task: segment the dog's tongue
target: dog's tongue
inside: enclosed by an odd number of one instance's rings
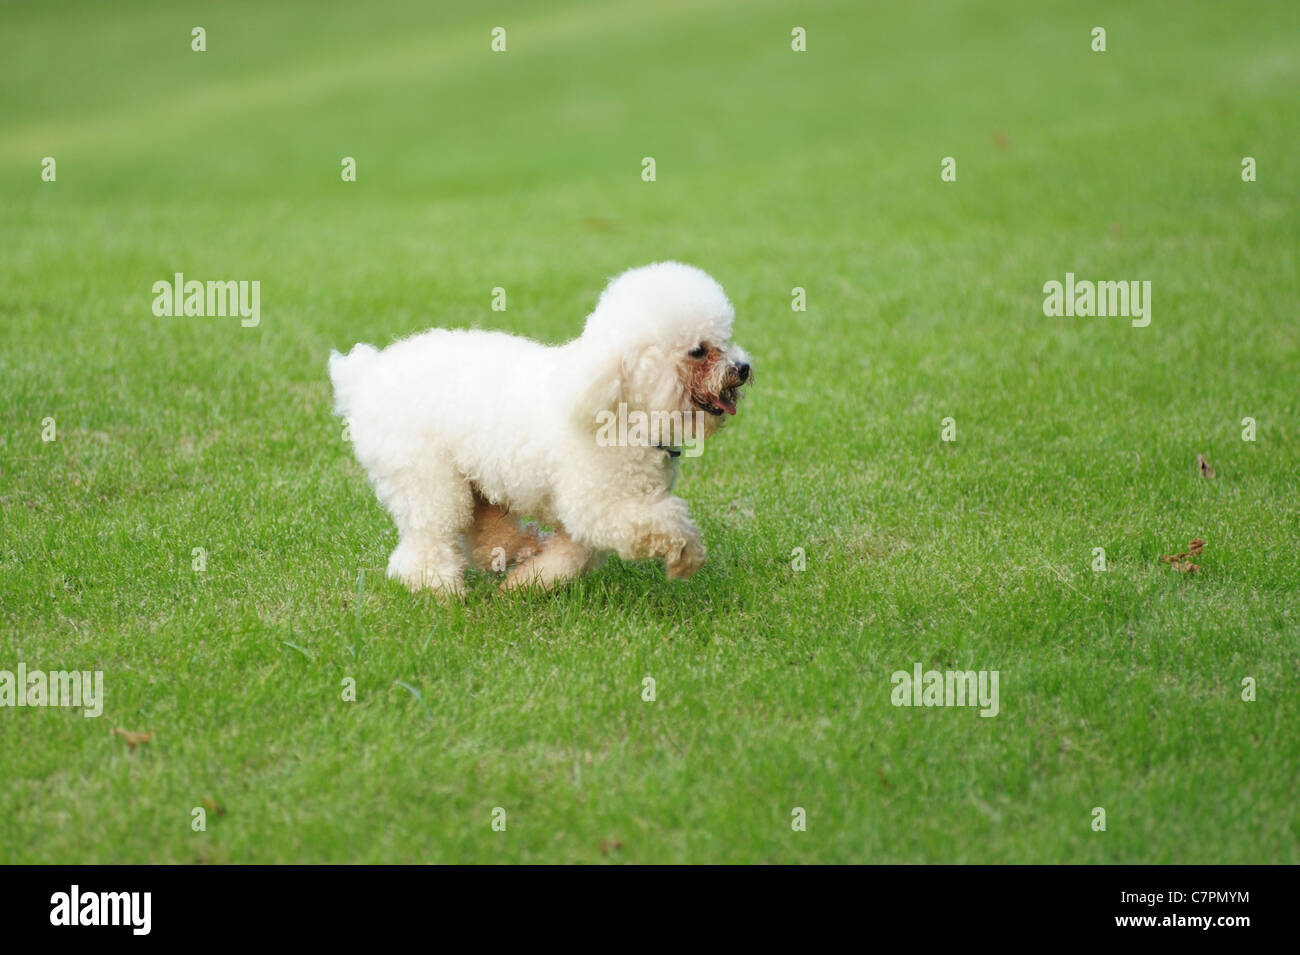
[[[729,401],[719,395],[718,397],[714,399],[716,405],[724,409],[729,414],[734,416],[736,413],[736,407],[734,403]]]

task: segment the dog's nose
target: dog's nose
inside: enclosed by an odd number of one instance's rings
[[[736,365],[735,370],[742,384],[748,380],[750,375],[750,364],[742,362]]]

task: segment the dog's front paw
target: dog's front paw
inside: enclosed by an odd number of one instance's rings
[[[667,577],[673,580],[681,580],[688,579],[697,572],[706,560],[706,549],[698,541],[689,540],[675,553],[670,553],[665,558],[665,566]]]
[[[388,577],[398,581],[414,594],[427,591],[440,601],[451,601],[464,595],[464,583],[462,571],[453,564],[438,564],[415,548],[400,544],[391,556],[387,568]]]

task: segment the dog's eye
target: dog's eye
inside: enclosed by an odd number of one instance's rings
[[[688,352],[689,357],[696,358],[696,359],[703,358],[708,352],[708,347],[702,343],[697,347]]]

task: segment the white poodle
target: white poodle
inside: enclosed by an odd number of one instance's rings
[[[663,558],[669,578],[688,578],[704,563],[705,551],[684,500],[669,493],[683,448],[690,457],[736,408],[740,386],[750,379],[749,358],[730,341],[734,309],[719,284],[699,269],[670,261],[627,271],[609,283],[579,338],[555,348],[500,332],[430,329],[383,349],[358,343],[347,356],[332,352],[329,363],[338,413],[347,420],[356,455],[397,526],[400,537],[387,571],[413,590],[429,588],[441,594],[460,594],[467,561],[482,569],[510,570],[502,586],[553,586],[594,567],[609,551],[626,560]],[[548,535],[520,523],[519,514],[555,527]]]

